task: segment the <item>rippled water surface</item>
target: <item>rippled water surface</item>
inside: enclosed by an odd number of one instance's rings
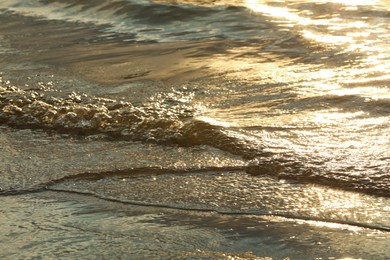
[[[119,0],[113,1],[39,0],[35,1],[3,0],[0,5],[0,189],[4,248],[2,257],[69,257],[102,255],[110,251],[122,256],[165,258],[225,259],[231,257],[271,259],[320,259],[343,258],[388,259],[390,254],[385,245],[390,239],[390,138],[388,133],[390,124],[390,4],[386,1],[310,1],[262,1],[258,0],[212,1],[147,1]],[[67,241],[75,246],[67,251],[57,250],[67,246]],[[12,246],[13,237],[21,242]],[[52,213],[56,223],[49,221]],[[27,237],[36,234],[32,242]],[[97,246],[107,242],[107,248]]]

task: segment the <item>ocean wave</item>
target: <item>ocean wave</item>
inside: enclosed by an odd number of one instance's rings
[[[208,145],[249,158],[263,153],[258,146],[254,146],[250,140],[246,140],[223,128],[200,120],[196,118],[196,110],[186,103],[165,101],[163,99],[158,102],[147,105],[134,105],[128,102],[105,98],[91,97],[73,92],[66,95],[48,91],[40,90],[23,90],[9,85],[0,87],[0,122],[11,126],[43,129],[89,136],[103,134],[106,138],[114,139],[153,142],[163,144],[176,144],[184,146]]]
[[[109,35],[114,43],[126,47],[131,44],[115,33],[127,33],[135,42],[144,40],[163,41],[190,40],[163,50],[157,48],[151,53],[147,48],[142,51],[143,58],[158,62],[155,56],[168,60],[171,56],[157,56],[166,51],[174,52],[191,44],[193,39],[218,37],[245,38],[237,40],[223,40],[186,52],[184,66],[193,62],[198,58],[208,56],[199,66],[209,67],[211,73],[221,73],[213,87],[212,77],[204,76],[205,80],[195,79],[189,83],[201,84],[200,89],[207,94],[200,98],[208,108],[214,109],[214,114],[199,115],[195,102],[182,102],[161,96],[154,101],[142,100],[142,104],[130,103],[131,98],[118,95],[113,99],[101,98],[99,91],[91,90],[89,95],[72,92],[65,93],[51,88],[23,89],[0,82],[0,123],[19,128],[35,128],[67,133],[90,139],[99,138],[147,142],[177,146],[211,146],[249,160],[247,172],[255,175],[264,174],[307,181],[388,196],[389,186],[388,150],[386,145],[389,108],[388,93],[388,77],[382,73],[387,70],[388,57],[381,47],[387,42],[378,36],[386,26],[370,27],[376,21],[387,19],[384,13],[372,12],[373,20],[368,18],[361,24],[358,19],[367,7],[346,8],[342,5],[332,4],[296,6],[288,5],[284,9],[289,18],[271,12],[283,10],[277,8],[251,9],[238,5],[196,5],[188,1],[184,4],[160,1],[103,1],[49,0],[26,3],[20,0],[6,0],[0,4],[3,11],[34,17],[26,19],[17,15],[2,15],[4,21],[18,20],[16,27],[12,22],[4,25],[7,34],[1,45],[9,45],[24,54],[23,59],[17,60],[10,56],[9,61],[18,63],[14,69],[25,66],[20,60],[45,66],[51,64],[63,68],[75,61],[93,60],[99,67],[90,77],[93,81],[101,74],[107,78],[116,67],[111,66],[130,62],[138,53],[129,54],[133,49],[124,49],[103,53],[113,45],[98,46],[94,49],[75,44],[82,42],[89,45],[97,38]],[[129,65],[116,82],[145,79],[149,72],[156,73],[149,68],[133,71],[137,66]],[[309,19],[310,13],[304,10],[341,7],[334,20],[328,13],[318,19]],[[45,37],[53,31],[35,34],[50,19],[59,20],[60,27],[54,26],[56,40]],[[91,26],[91,41],[84,41],[84,31],[79,32],[74,39],[69,35],[79,23]],[[11,33],[32,24],[34,28],[28,28],[25,36],[12,38]],[[346,48],[346,41],[332,42],[340,36],[352,39],[350,49]],[[115,31],[114,34],[101,34],[102,30]],[[361,35],[360,28],[372,28]],[[349,26],[339,26],[339,18]],[[84,85],[72,89],[84,91]],[[225,123],[221,125],[213,123],[213,119]],[[177,77],[175,67],[170,72]],[[220,58],[220,63],[210,64]],[[65,45],[62,37],[68,37]],[[86,66],[89,72],[95,68]],[[44,44],[45,49],[36,48]]]
[[[258,35],[265,26],[265,20],[255,16],[247,9],[239,6],[199,6],[188,4],[156,3],[149,1],[91,1],[57,0],[38,1],[33,3],[28,3],[18,0],[11,0],[0,4],[0,10],[44,19],[91,24],[109,27],[104,29],[109,32],[129,34],[136,34],[138,41],[162,41],[160,42],[183,40],[209,38],[245,38],[251,35]],[[254,17],[256,21],[256,26],[252,25]],[[239,20],[240,24],[235,23]]]
[[[354,174],[363,171],[359,168],[349,167],[348,171],[329,170],[323,161],[309,161],[305,158],[288,153],[273,152],[265,146],[259,136],[254,137],[241,131],[232,130],[227,127],[212,124],[201,120],[197,115],[197,111],[186,103],[172,102],[162,99],[158,102],[147,105],[134,105],[129,102],[115,100],[84,95],[73,92],[66,95],[46,90],[23,90],[4,83],[0,88],[0,123],[16,127],[52,130],[62,133],[75,134],[89,138],[107,138],[113,140],[123,140],[151,142],[161,144],[188,146],[207,145],[253,160],[248,161],[247,172],[254,175],[270,175],[285,178],[311,182],[365,192],[384,196],[388,196],[389,184],[388,167],[384,165],[372,166],[369,170],[376,173],[369,176]]]

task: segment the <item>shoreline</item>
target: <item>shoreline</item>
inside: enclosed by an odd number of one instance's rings
[[[107,256],[130,257],[140,259],[146,256],[155,259],[181,258],[202,259],[260,259],[313,259],[317,257],[328,259],[336,258],[340,259],[345,258],[360,259],[371,255],[378,259],[384,259],[388,256],[386,252],[386,238],[390,239],[390,233],[340,225],[329,225],[325,223],[260,216],[228,216],[213,212],[190,212],[181,210],[131,205],[103,200],[86,195],[48,191],[40,193],[7,197],[2,197],[3,211],[2,221],[4,226],[3,241],[0,247],[3,257],[14,257],[33,256],[47,258],[51,256],[65,258],[84,257],[88,259]],[[76,233],[81,239],[72,242],[71,250],[65,245]],[[34,240],[29,240],[30,234],[34,234]],[[12,247],[9,243],[16,244],[18,248]],[[339,242],[348,240],[348,244]],[[361,242],[367,246],[361,247]]]

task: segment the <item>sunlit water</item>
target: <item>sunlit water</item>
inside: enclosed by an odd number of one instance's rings
[[[147,216],[148,222],[137,236],[149,238],[142,242],[131,239],[112,226],[98,231],[116,236],[119,240],[106,242],[117,256],[126,255],[125,247],[132,248],[141,245],[146,251],[136,251],[133,256],[147,255],[153,258],[228,258],[233,255],[245,258],[281,258],[304,259],[343,257],[386,259],[390,257],[385,245],[389,239],[390,221],[390,136],[390,75],[390,5],[385,1],[237,1],[91,1],[61,0],[39,1],[4,0],[0,4],[0,144],[0,191],[2,198],[3,223],[21,227],[5,228],[5,245],[11,245],[13,233],[23,242],[28,234],[38,232],[40,239],[48,235],[34,224],[26,232],[19,232],[26,223],[25,215],[35,204],[42,211],[35,217],[44,223],[51,213],[45,209],[51,189],[54,216],[75,247],[71,251],[70,257],[85,256],[82,247],[102,242],[87,230],[81,231],[91,242],[78,240],[61,217],[63,208],[69,213],[94,206],[103,208],[89,213],[87,222],[107,216],[126,229],[140,227]],[[34,248],[31,255],[53,257],[61,243],[48,248],[46,243],[28,244],[20,242],[19,246],[9,247],[2,256],[28,256],[27,248]],[[166,222],[167,246],[151,242],[150,234],[161,228],[161,221]],[[238,233],[231,247],[231,234],[220,226],[232,221],[237,224],[231,229]],[[190,220],[180,222],[170,209],[178,210]],[[158,217],[159,206],[167,210],[169,221]],[[352,239],[341,248],[336,246],[345,236]],[[77,217],[67,220],[77,230]],[[358,243],[370,244],[364,249],[355,249]],[[193,234],[185,234],[190,226],[197,229]],[[59,237],[49,235],[48,241],[58,241]],[[172,247],[178,235],[181,242]],[[151,207],[136,209],[135,204]],[[28,207],[18,215],[16,209]],[[207,228],[200,223],[211,222]],[[250,224],[253,232],[245,231]],[[103,204],[110,199],[113,205]]]

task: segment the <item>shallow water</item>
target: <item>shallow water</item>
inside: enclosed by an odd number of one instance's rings
[[[198,247],[203,252],[192,257],[228,258],[230,254],[250,258],[261,257],[303,259],[302,251],[314,252],[306,259],[337,257],[385,259],[389,257],[383,243],[388,239],[390,204],[390,155],[388,130],[390,125],[389,31],[390,7],[386,1],[251,1],[79,1],[65,0],[33,1],[5,0],[0,3],[0,158],[0,191],[5,207],[13,203],[31,208],[35,200],[45,216],[43,194],[56,194],[55,205],[75,210],[58,197],[80,195],[66,201],[77,201],[79,208],[90,207],[82,201],[91,196],[120,203],[132,213],[134,204],[148,206],[156,215],[161,207],[176,209],[191,219],[202,210],[230,214],[243,229],[248,217],[270,224],[278,219],[275,229],[302,232],[297,223],[310,227],[312,235],[331,232],[327,247],[334,248],[340,231],[359,229],[336,255],[314,243],[309,247],[304,238],[297,240],[305,244],[305,250],[295,244],[279,254],[279,240],[262,251],[256,251],[256,245],[267,245],[267,227],[257,237],[246,233],[235,240],[237,247]],[[167,250],[177,258],[194,251],[188,243]],[[354,250],[357,243],[377,243],[369,249]],[[212,240],[229,235],[217,232],[207,237]],[[136,242],[125,242],[119,238],[119,244],[137,246]],[[11,215],[15,222],[22,223],[24,218]],[[101,205],[102,200],[93,200],[92,205]],[[6,252],[20,252],[16,246]],[[213,212],[215,219],[226,217]],[[158,225],[159,219],[153,217],[151,222]],[[76,248],[73,257],[83,252]],[[150,248],[153,243],[145,242],[144,246]],[[45,252],[50,256],[54,247]],[[174,243],[172,235],[167,245]],[[42,249],[38,244],[35,253]]]
[[[283,259],[314,259],[320,256],[325,259],[341,259],[346,256],[363,255],[368,258],[383,259],[388,258],[387,247],[389,238],[387,233],[342,225],[328,225],[328,223],[299,221],[272,216],[266,217],[247,215],[223,215],[212,212],[187,212],[164,208],[156,209],[149,207],[131,206],[84,196],[49,192],[44,192],[37,194],[2,198],[1,205],[2,236],[0,246],[0,256],[4,258],[61,258],[70,259],[76,257],[87,259],[122,258],[143,259],[147,258],[158,259]],[[346,240],[350,243],[339,243]]]

